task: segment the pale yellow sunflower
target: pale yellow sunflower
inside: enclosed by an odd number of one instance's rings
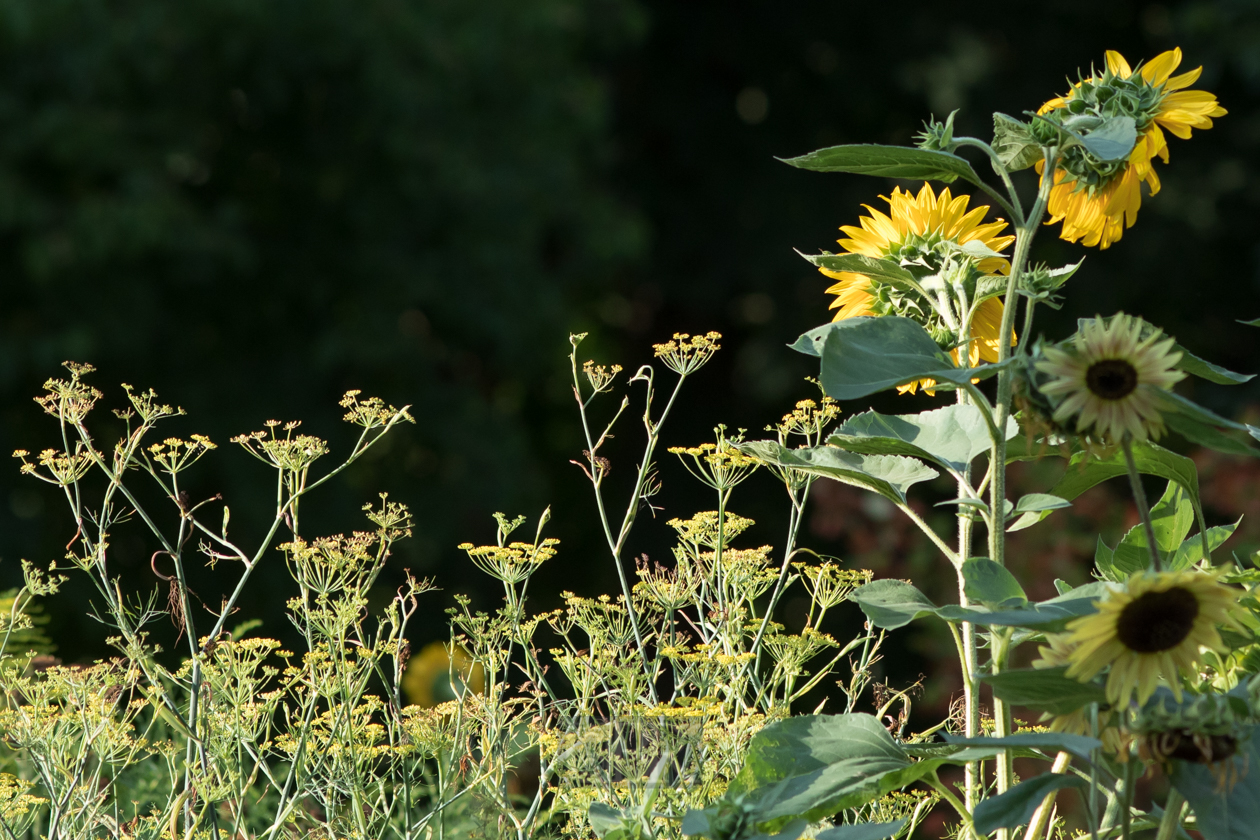
[[[896,187],[890,197],[881,196],[889,205],[888,215],[863,204],[870,215],[859,217],[859,226],[843,226],[839,229],[849,237],[838,241],[844,252],[897,261],[907,258],[926,259],[945,242],[961,245],[976,241],[997,253],[1014,241],[1014,237],[999,235],[1008,225],[1003,219],[982,222],[990,208],[982,205],[968,210],[969,196],[952,196],[949,188],[944,188],[938,196],[926,182],[916,195]],[[825,291],[835,296],[829,308],[836,310],[833,322],[855,317],[891,314],[881,310],[872,280],[864,274],[820,268],[823,274],[838,281]],[[982,361],[998,361],[998,338],[1003,317],[1003,304],[999,298],[991,298],[981,303],[973,316],[967,365],[974,367]],[[1003,257],[988,257],[977,262],[976,269],[984,274],[1009,274],[1010,262]],[[898,391],[914,393],[920,385],[930,392],[934,383],[929,379],[899,387]],[[950,351],[955,363],[960,363],[957,349]]]
[[[1119,52],[1106,51],[1106,72],[1100,77],[1091,77],[1073,86],[1071,92],[1046,102],[1038,111],[1039,115],[1065,109],[1069,114],[1086,114],[1100,117],[1129,116],[1134,118],[1139,137],[1127,160],[1114,162],[1094,161],[1080,145],[1066,150],[1055,172],[1048,203],[1049,225],[1062,221],[1061,239],[1104,249],[1120,239],[1125,228],[1134,226],[1141,203],[1141,183],[1146,182],[1152,196],[1159,192],[1160,182],[1152,163],[1157,156],[1165,163],[1170,159],[1164,129],[1182,139],[1189,139],[1193,129],[1210,129],[1213,125],[1212,118],[1227,114],[1210,91],[1184,90],[1199,78],[1202,68],[1172,77],[1183,58],[1178,47],[1133,70]],[[1036,165],[1044,178],[1044,160]]]
[[[1182,356],[1175,348],[1175,340],[1148,326],[1140,319],[1120,313],[1106,321],[1100,317],[1086,322],[1076,335],[1060,346],[1045,347],[1034,367],[1051,378],[1037,387],[1043,394],[1058,402],[1052,420],[1063,425],[1076,417],[1076,431],[1114,444],[1127,434],[1135,442],[1159,438],[1164,428],[1158,392],[1168,390],[1187,374],[1174,368]]]
[[[1221,568],[1206,571],[1158,572],[1136,572],[1123,587],[1112,588],[1107,596],[1096,603],[1097,613],[1076,619],[1068,625],[1068,643],[1073,644],[1067,676],[1087,681],[1109,667],[1105,688],[1108,699],[1116,706],[1127,706],[1135,693],[1139,706],[1145,703],[1162,679],[1181,700],[1180,676],[1198,674],[1202,649],[1223,650],[1218,625],[1238,626],[1230,613],[1237,606],[1239,591],[1219,583]]]

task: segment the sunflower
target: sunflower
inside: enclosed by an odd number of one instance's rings
[[[1052,415],[1055,422],[1064,424],[1076,416],[1076,431],[1114,443],[1127,433],[1135,442],[1158,438],[1164,430],[1157,391],[1168,390],[1186,375],[1173,367],[1181,360],[1181,352],[1174,350],[1175,341],[1136,318],[1120,313],[1106,321],[1100,317],[1087,321],[1066,346],[1044,348],[1035,368],[1051,378],[1037,389],[1052,400],[1060,400]]]
[[[402,687],[410,703],[426,708],[432,708],[443,702],[458,699],[457,689],[461,692],[465,687],[478,695],[484,690],[485,675],[481,663],[474,663],[462,648],[454,648],[453,666],[449,654],[450,644],[435,641],[427,645],[408,661],[402,681]]]
[[[1136,691],[1139,706],[1146,703],[1162,677],[1181,701],[1180,674],[1197,674],[1202,648],[1220,650],[1224,647],[1216,626],[1236,624],[1230,613],[1237,604],[1238,592],[1218,582],[1222,569],[1206,571],[1136,572],[1123,588],[1113,588],[1105,598],[1095,603],[1099,612],[1075,620],[1068,625],[1069,643],[1075,646],[1069,656],[1068,676],[1087,681],[1110,665],[1105,687],[1107,698],[1117,706],[1126,706]]]
[[[1167,164],[1169,157],[1164,129],[1182,139],[1189,139],[1194,128],[1210,129],[1214,118],[1227,114],[1211,92],[1185,89],[1199,78],[1202,68],[1172,77],[1183,58],[1179,48],[1163,53],[1135,71],[1117,51],[1106,52],[1106,73],[1077,82],[1069,93],[1046,102],[1037,113],[1044,115],[1059,111],[1065,117],[1132,117],[1139,136],[1126,161],[1099,161],[1078,145],[1065,150],[1056,170],[1048,202],[1051,224],[1063,221],[1061,239],[1104,249],[1122,237],[1123,229],[1134,225],[1141,202],[1141,183],[1147,183],[1152,196],[1159,192],[1160,182],[1152,164],[1156,156]],[[1036,165],[1044,177],[1044,160]]]
[[[889,205],[888,215],[863,204],[870,215],[860,217],[858,226],[844,226],[840,228],[849,238],[838,240],[845,252],[910,264],[939,268],[944,253],[951,247],[977,241],[993,252],[1002,251],[1015,237],[999,235],[1008,226],[1003,219],[983,223],[990,207],[981,206],[968,210],[969,196],[953,197],[947,187],[937,196],[926,182],[916,195],[896,187],[890,197],[882,197]],[[829,308],[836,310],[833,321],[863,316],[904,314],[881,296],[872,279],[863,274],[819,268],[823,274],[838,281],[825,291],[835,296]],[[997,298],[990,298],[978,305],[972,319],[968,364],[973,367],[983,360],[993,362],[998,360],[998,337],[1003,317],[1003,303]],[[987,257],[977,261],[975,267],[980,275],[1009,274],[1010,262],[1003,257]],[[930,379],[898,387],[898,391],[914,393],[919,385],[930,391],[934,384]],[[925,301],[914,301],[906,304],[919,312],[928,311]],[[951,357],[959,364],[958,350],[951,350]]]

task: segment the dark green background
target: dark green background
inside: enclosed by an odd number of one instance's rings
[[[169,432],[204,432],[224,446],[195,473],[194,496],[224,492],[243,541],[268,514],[270,475],[226,440],[269,419],[305,418],[304,430],[349,443],[335,401],[349,387],[412,406],[417,421],[304,510],[308,536],[359,527],[358,507],[382,489],[413,506],[418,523],[381,592],[408,566],[444,586],[418,621],[417,642],[440,634],[451,591],[471,592],[488,608],[496,596],[453,546],[492,539],[491,511],[535,514],[550,502],[562,550],[531,590],[547,605],[562,587],[593,593],[614,587],[578,470],[567,462],[582,449],[567,380],[567,332],[590,331],[584,354],[634,367],[675,330],[724,332],[726,347],[685,396],[666,443],[698,444],[717,422],[759,430],[808,394],[811,363],[784,346],[827,317],[826,281],[792,252],[822,250],[893,182],[796,171],[774,160],[842,142],[908,143],[924,118],[960,107],[959,130],[987,137],[990,112],[1033,109],[1113,47],[1135,61],[1178,44],[1231,114],[1188,142],[1173,139],[1162,194],[1144,204],[1138,225],[1108,252],[1086,251],[1042,232],[1033,256],[1058,265],[1088,256],[1061,313],[1041,312],[1037,329],[1062,337],[1076,318],[1123,309],[1162,325],[1197,353],[1234,369],[1257,370],[1260,334],[1233,321],[1260,316],[1260,168],[1260,7],[1255,2],[995,4],[573,0],[0,0],[0,433],[4,447],[37,450],[54,442],[54,429],[30,399],[64,359],[92,362],[111,408],[121,401],[120,380],[150,388],[189,411]],[[17,477],[16,462],[0,476],[0,579],[13,580],[20,556],[45,564],[60,557],[73,530],[54,489]],[[87,589],[76,581],[52,613],[51,629],[67,659],[106,655],[103,629],[84,616]],[[820,550],[903,562],[909,548],[895,541],[858,545],[837,503],[805,539]],[[265,633],[284,634],[285,573],[275,554],[243,605],[242,617],[263,617]],[[139,590],[157,584],[146,566],[153,544],[133,523],[113,534],[113,567]],[[752,542],[779,541],[784,514],[771,481],[754,479],[734,508],[761,520]],[[665,518],[712,506],[663,453]],[[1194,398],[1233,415],[1260,397],[1257,387],[1192,389]],[[641,428],[632,415],[611,449],[614,481],[631,475]],[[629,553],[668,557],[667,528],[650,520]],[[214,604],[228,581],[223,569],[194,579],[199,596]],[[880,402],[906,412],[932,404],[922,396]],[[118,426],[100,410],[100,441],[111,445]]]

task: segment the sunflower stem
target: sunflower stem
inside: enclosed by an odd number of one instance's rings
[[[1163,813],[1155,840],[1172,840],[1181,821],[1181,814],[1185,800],[1176,788],[1171,788],[1166,799]]]
[[[979,708],[973,676],[976,671],[977,637],[975,625],[969,622],[963,622],[960,627],[961,635],[960,652],[962,660],[964,691],[964,729],[966,737],[973,738],[979,734]],[[960,506],[958,516],[958,558],[964,562],[971,554],[972,535],[974,520],[970,512]],[[980,762],[968,762],[965,766],[964,802],[967,808],[973,810],[978,800],[980,773]],[[969,463],[958,480],[960,498],[974,494],[972,486],[972,467]],[[965,591],[965,584],[961,564],[957,566],[960,605],[967,607],[970,603]],[[957,394],[957,403],[965,405],[969,401],[965,391],[959,390]]]
[[[967,137],[955,137],[954,142],[960,146],[968,146],[980,149],[990,158],[994,169],[1002,180],[1009,194],[1010,202],[1005,200],[993,190],[983,183],[979,185],[985,192],[996,200],[1011,216],[1016,225],[1023,225],[1025,219],[1021,202],[1010,176],[1008,169],[992,147],[987,143],[977,138]]]
[[[1134,500],[1141,519],[1152,560],[1154,571],[1158,572],[1162,570],[1162,562],[1151,519],[1149,505],[1133,455],[1129,435],[1125,434],[1121,443]]]
[[[1133,796],[1136,777],[1137,762],[1130,757],[1129,761],[1125,763],[1121,804],[1121,840],[1129,840],[1131,831],[1131,815]]]
[[[1052,792],[1045,795],[1033,816],[1024,835],[1024,840],[1039,840],[1048,828],[1057,792]],[[1064,773],[1071,761],[1071,754],[1066,752],[1058,752],[1049,772],[1057,774]]]
[[[992,479],[990,490],[990,510],[995,513],[989,529],[990,557],[996,562],[1004,565],[1004,517],[1006,488],[1005,473],[1006,439],[1005,432],[1010,407],[1013,371],[1003,369],[998,375],[997,398],[995,408],[995,429],[997,433],[993,435],[991,457]],[[1018,299],[1018,290],[1033,239],[1045,209],[1053,179],[1042,179],[1032,212],[1017,229],[1015,247],[1006,291],[1004,296],[1002,325],[998,334],[998,364],[1005,361],[1010,357],[1011,343],[1008,337],[1012,334]],[[1052,174],[1057,163],[1057,147],[1046,148],[1044,153],[1047,167]]]

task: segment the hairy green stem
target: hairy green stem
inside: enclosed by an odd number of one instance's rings
[[[1122,440],[1121,446],[1124,456],[1134,501],[1139,513],[1151,556],[1154,570],[1158,572],[1162,570],[1162,563],[1147,499],[1135,461],[1129,436],[1126,434]]]
[[[1173,840],[1177,831],[1181,826],[1181,814],[1185,800],[1176,788],[1170,788],[1164,807],[1164,813],[1161,819],[1155,840]]]

